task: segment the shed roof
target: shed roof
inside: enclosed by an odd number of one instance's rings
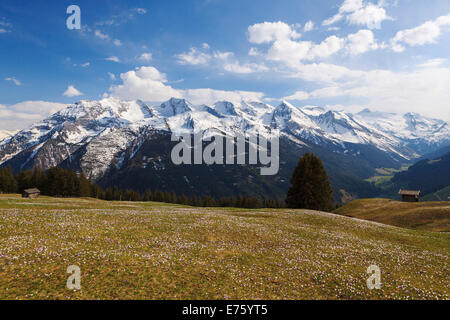
[[[32,188],[30,189],[25,189],[24,192],[29,194],[40,193],[40,190],[36,188]]]
[[[400,189],[399,194],[401,195],[418,196],[420,195],[420,189],[419,191],[411,190],[404,190]]]

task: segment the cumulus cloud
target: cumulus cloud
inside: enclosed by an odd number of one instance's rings
[[[283,22],[279,21],[280,22],[265,22],[252,25],[248,27],[248,36],[251,43],[257,44],[268,43],[280,40],[284,40],[297,39],[302,36],[293,29],[294,28]]]
[[[122,81],[122,84],[116,86],[112,86],[110,89],[111,94],[126,100],[140,99],[146,101],[162,101],[170,99],[172,97],[181,97],[180,93],[167,84],[167,79],[165,74],[160,72],[154,67],[149,66],[147,67],[141,67],[121,74],[120,77]]]
[[[83,93],[82,93],[78,90],[72,85],[69,85],[68,87],[63,94],[65,96],[69,97],[73,97],[83,95]]]
[[[410,29],[402,30],[398,32],[391,41],[392,49],[397,52],[401,52],[405,50],[404,44],[411,46],[420,46],[431,43],[435,43],[441,34],[443,27],[450,25],[450,14],[447,15],[439,17],[435,20],[429,21],[417,27]]]
[[[306,32],[312,31],[314,28],[314,22],[312,21],[308,21],[305,25],[303,31]]]
[[[348,50],[350,54],[355,55],[364,53],[371,50],[376,50],[379,46],[376,41],[373,32],[370,30],[361,30],[356,33],[348,36]]]
[[[210,103],[220,100],[239,101],[243,99],[248,100],[259,101],[263,98],[264,94],[260,92],[236,91],[230,91],[216,90],[208,88],[192,89],[176,89],[169,85],[166,74],[162,73],[152,66],[142,67],[120,74],[122,84],[110,87],[110,95],[127,100],[139,99],[150,102],[159,102],[167,100],[172,97],[179,98],[185,98],[195,104]]]
[[[383,7],[383,2],[381,1],[377,4],[369,2],[363,2],[363,0],[345,0],[339,8],[338,13],[328,19],[324,20],[322,24],[324,26],[329,26],[341,21],[344,17],[349,24],[365,26],[370,29],[380,29],[382,22],[386,20],[392,20],[392,18],[387,15],[386,11]]]
[[[291,26],[284,24],[283,28],[280,27],[280,22],[276,23],[277,28],[284,31],[270,32],[264,35],[260,35],[260,29],[265,30],[273,24],[265,23],[254,25],[249,27],[249,41],[256,43],[272,43],[264,57],[268,60],[281,62],[291,67],[298,68],[305,61],[313,61],[327,58],[341,51],[353,55],[360,54],[383,47],[377,44],[372,30],[361,30],[356,33],[343,38],[338,37],[334,35],[328,37],[318,44],[311,41],[305,41],[297,40],[291,35],[295,34]],[[250,52],[255,52],[255,48]]]
[[[23,129],[28,126],[47,117],[52,114],[68,106],[65,104],[43,101],[25,101],[12,105],[0,105],[0,128],[7,130],[16,130]]]

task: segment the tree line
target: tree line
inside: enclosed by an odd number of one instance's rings
[[[142,193],[129,189],[123,190],[118,188],[117,186],[109,187],[105,189],[98,185],[89,181],[83,174],[79,174],[74,171],[56,167],[43,171],[37,168],[30,170],[22,170],[15,174],[10,166],[6,168],[0,168],[0,193],[21,193],[25,190],[31,188],[38,188],[42,195],[57,197],[90,197],[110,201],[149,201],[169,203],[187,205],[199,207],[227,207],[250,208],[280,208],[284,207],[284,202],[278,198],[274,199],[253,197],[249,197],[246,195],[239,195],[236,197],[225,197],[217,199],[209,195],[206,195],[189,197],[185,195],[179,195],[173,192],[158,190],[148,190]]]
[[[281,208],[285,207],[327,211],[334,209],[332,198],[333,192],[326,171],[320,158],[307,152],[299,161],[292,175],[291,184],[286,196],[286,200],[252,197],[245,195],[239,195],[235,197],[225,197],[218,199],[208,195],[189,197],[185,195],[178,195],[173,192],[157,190],[147,190],[143,194],[131,189],[122,190],[115,186],[104,189],[98,185],[89,181],[83,174],[79,174],[74,171],[55,167],[44,172],[37,168],[31,170],[21,171],[14,175],[12,167],[0,168],[0,193],[20,193],[29,188],[38,188],[43,195],[59,197],[89,197],[112,201],[150,201],[170,203],[202,207],[227,207],[250,208]]]

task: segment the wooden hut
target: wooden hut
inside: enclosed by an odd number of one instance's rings
[[[40,190],[36,188],[30,188],[32,189],[28,189],[24,190],[23,194],[22,195],[23,198],[38,198],[40,195]]]
[[[419,199],[420,191],[410,190],[404,190],[400,189],[399,193],[402,197],[402,201],[405,202],[419,202]]]

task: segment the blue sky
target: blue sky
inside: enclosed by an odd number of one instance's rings
[[[1,0],[0,8],[0,129],[16,130],[45,117],[68,104],[83,99],[100,99],[107,96],[116,96],[123,99],[140,99],[154,103],[165,100],[173,96],[184,97],[195,103],[210,103],[216,100],[262,100],[275,105],[284,98],[298,106],[315,105],[355,112],[367,107],[376,110],[398,112],[416,112],[450,121],[450,2],[446,0],[423,1],[419,0],[290,0],[276,1],[262,0],[122,1],[49,1]],[[81,30],[70,30],[66,28],[67,7],[74,4],[81,8]]]

